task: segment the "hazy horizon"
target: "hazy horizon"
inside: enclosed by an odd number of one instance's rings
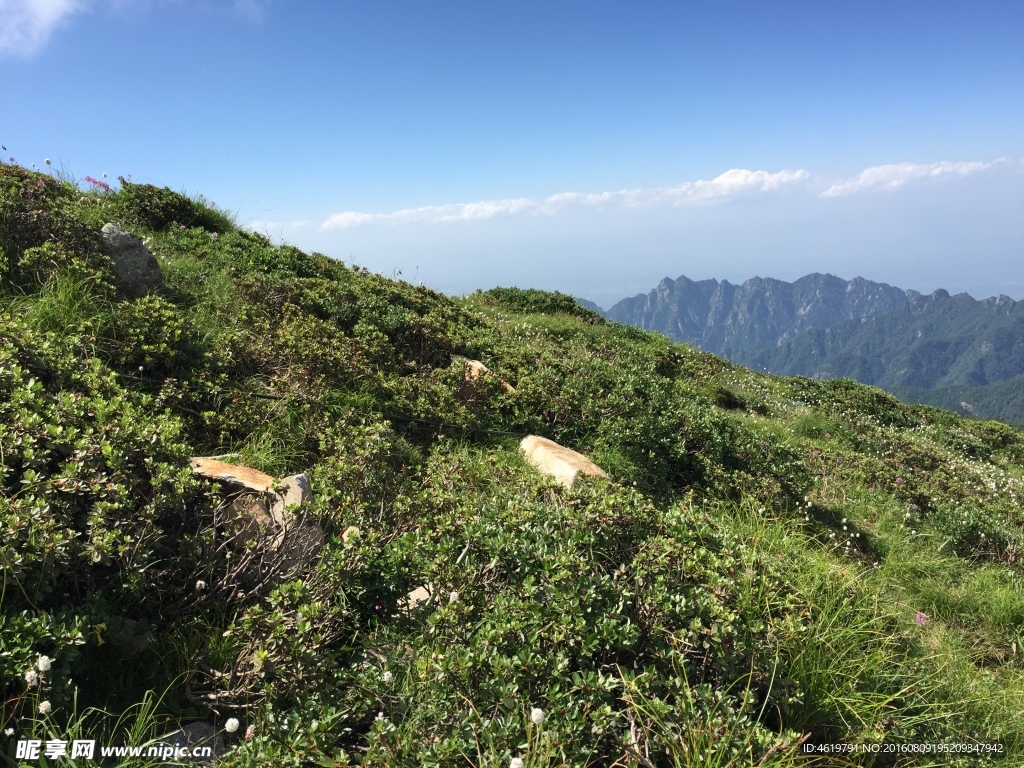
[[[238,213],[239,223],[281,241],[457,295],[502,284],[558,290],[610,306],[622,298],[648,292],[665,276],[740,282],[758,275],[791,281],[814,271],[857,277],[928,293],[939,288],[980,298],[1001,294],[1024,300],[1024,5],[1009,3],[866,2],[842,7],[803,1],[780,6],[747,1],[634,6],[577,0],[509,5],[289,4],[264,0],[0,0],[0,70],[5,82],[4,159],[44,168],[44,159],[76,176],[122,175],[198,195]]]

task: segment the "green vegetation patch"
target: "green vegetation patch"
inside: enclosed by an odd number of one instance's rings
[[[762,376],[658,335],[603,321],[562,294],[503,288],[456,299],[242,231],[214,205],[150,185],[77,185],[4,164],[0,169],[0,687],[0,730],[16,733],[0,750],[12,763],[16,739],[64,735],[140,744],[194,720],[214,724],[226,741],[225,765],[339,765],[536,766],[837,765],[817,748],[833,743],[998,745],[1013,760],[1024,754],[1021,650],[1024,441],[1015,429],[897,400],[849,380],[823,382]],[[315,556],[287,559],[266,536],[238,544],[236,493],[189,470],[193,456],[216,456],[281,477],[304,471],[313,491],[293,525],[315,525],[324,539]],[[96,244],[100,226],[118,221],[145,240],[167,277],[162,288],[134,300],[117,295]],[[524,434],[546,436],[593,459],[611,476],[561,487],[526,464],[517,447]],[[977,758],[906,751],[845,756],[854,765],[973,765]],[[459,356],[482,361],[491,372],[474,378]]]

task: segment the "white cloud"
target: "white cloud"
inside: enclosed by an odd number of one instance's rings
[[[0,55],[10,55],[29,58],[43,47],[60,24],[71,15],[84,7],[84,3],[79,0],[0,0]]]
[[[820,194],[824,197],[838,197],[851,195],[867,191],[882,190],[893,191],[912,183],[947,177],[964,177],[1009,162],[1005,158],[990,162],[953,162],[943,161],[927,164],[904,163],[876,166],[864,170],[857,177],[832,185]]]
[[[552,215],[568,207],[597,207],[613,205],[625,208],[698,205],[726,199],[745,193],[767,192],[810,179],[810,174],[805,170],[770,172],[733,169],[711,180],[697,180],[670,187],[624,190],[595,193],[566,192],[554,194],[542,200],[523,198],[488,200],[477,202],[426,206],[385,213],[371,213],[348,211],[332,214],[321,225],[321,229],[342,229],[376,223],[469,221],[521,214],[539,214]]]

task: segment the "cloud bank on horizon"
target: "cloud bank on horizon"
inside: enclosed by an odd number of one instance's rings
[[[851,179],[836,182],[819,177],[806,170],[768,172],[763,170],[732,169],[712,179],[690,181],[667,187],[630,189],[596,193],[564,192],[551,195],[543,199],[515,198],[421,206],[382,213],[347,211],[332,214],[319,226],[323,230],[343,230],[364,225],[415,222],[448,222],[471,221],[523,214],[552,215],[571,207],[600,208],[614,206],[624,209],[697,206],[724,202],[741,196],[774,193],[788,188],[801,189],[822,198],[838,198],[872,192],[892,192],[910,185],[964,177],[1001,167],[1024,168],[1024,158],[1000,158],[992,161],[954,162],[942,161],[925,164],[907,163],[872,166]]]

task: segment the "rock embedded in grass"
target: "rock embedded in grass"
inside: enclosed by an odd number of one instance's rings
[[[585,456],[546,438],[532,435],[523,438],[520,444],[520,449],[530,463],[542,473],[554,477],[557,482],[567,488],[572,487],[578,473],[608,479],[607,473]]]
[[[467,367],[466,376],[467,381],[475,381],[480,380],[485,374],[492,374],[489,368],[480,361],[453,354],[451,357],[452,363],[461,362],[465,363]],[[503,390],[508,393],[516,392],[513,386],[502,379],[498,379]]]
[[[257,536],[269,536],[269,551],[280,553],[286,570],[310,561],[321,550],[324,540],[323,530],[312,520],[297,518],[296,514],[313,495],[310,482],[305,472],[278,480],[267,474],[246,466],[230,464],[213,458],[193,457],[189,464],[196,474],[230,485],[240,486],[248,491],[234,499],[228,507],[229,524],[234,531],[233,545],[240,549]]]
[[[116,286],[129,298],[139,298],[162,286],[164,282],[163,272],[157,260],[138,236],[125,230],[115,223],[106,223],[101,230],[102,249],[111,258]]]

